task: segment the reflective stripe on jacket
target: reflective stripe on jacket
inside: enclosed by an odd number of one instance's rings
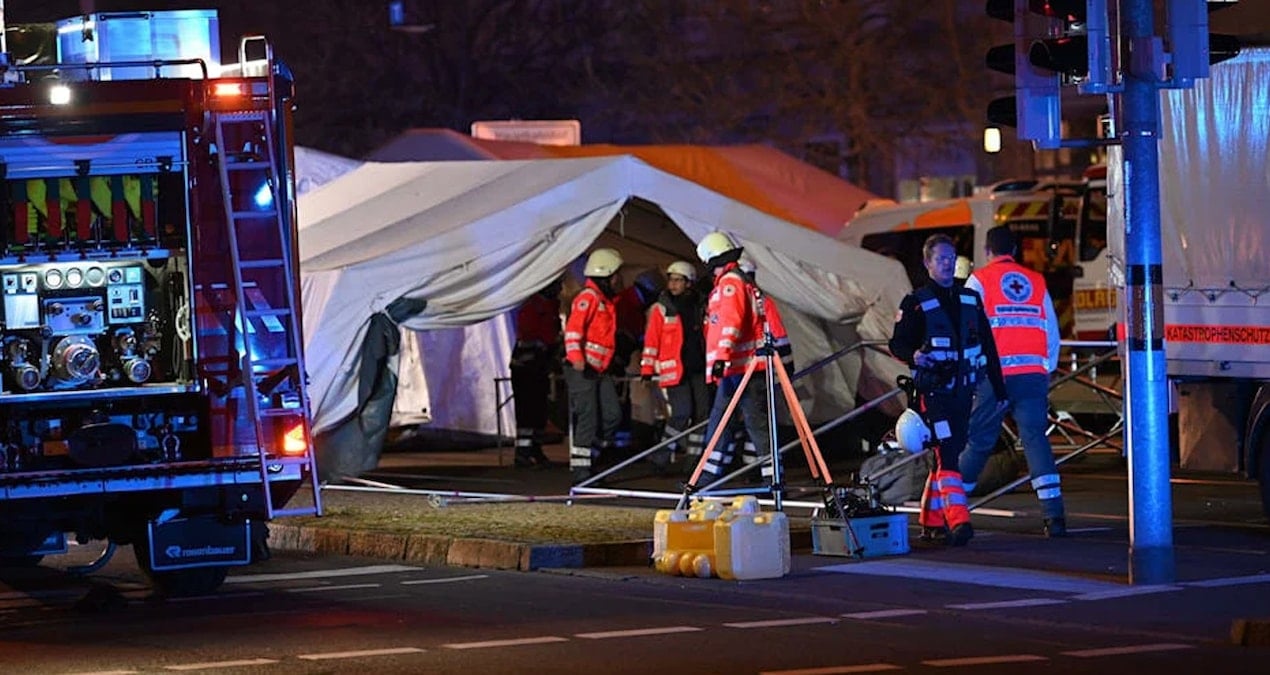
[[[584,287],[573,300],[565,329],[565,357],[572,364],[583,363],[600,373],[606,370],[613,358],[616,339],[616,314],[614,305],[589,278]]]
[[[716,278],[715,286],[710,295],[706,315],[706,363],[707,381],[713,381],[713,364],[718,361],[727,362],[724,377],[744,373],[750,360],[756,356],[756,351],[763,346],[764,338],[763,320],[757,311],[754,299],[754,286],[734,262],[724,267],[724,272]],[[764,312],[777,350],[788,351],[789,341],[779,311],[771,298],[764,294]],[[756,367],[763,370],[766,364],[761,360]]]
[[[681,358],[684,336],[683,317],[679,315],[667,316],[665,305],[657,301],[650,310],[644,335],[644,344],[640,367],[641,375],[656,375],[657,382],[662,387],[671,387],[679,384],[683,376],[683,364]]]
[[[955,373],[948,373],[947,388],[974,383],[986,360],[982,346],[977,338],[979,330],[979,296],[975,292],[962,288],[957,289],[956,297],[960,304],[959,320],[956,324],[929,286],[925,286],[913,292],[924,315],[926,328],[927,353],[937,361],[956,363]]]
[[[1003,376],[1023,374],[1049,374],[1052,365],[1057,365],[1057,339],[1054,345],[1050,345],[1050,334],[1057,338],[1057,319],[1042,275],[1015,262],[1010,255],[994,257],[983,267],[975,271],[967,285],[981,294],[1000,360]]]

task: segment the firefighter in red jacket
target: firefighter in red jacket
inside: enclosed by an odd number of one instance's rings
[[[586,283],[573,300],[565,328],[565,358],[567,362],[564,374],[569,394],[571,417],[570,465],[575,482],[591,477],[592,462],[602,448],[611,446],[622,416],[615,380],[619,361],[614,359],[616,340],[615,278],[623,263],[620,253],[610,247],[592,251],[586,262],[584,272]]]
[[[551,463],[542,450],[540,436],[548,421],[550,396],[550,380],[553,369],[559,362],[561,329],[559,296],[562,286],[562,279],[558,279],[528,298],[518,309],[516,315],[516,342],[513,348],[510,368],[517,429],[514,463],[518,467],[549,467]]]
[[[754,444],[759,457],[771,456],[771,444],[767,400],[764,355],[759,352],[765,342],[765,330],[770,331],[777,354],[783,357],[790,353],[789,341],[775,303],[767,295],[762,295],[763,309],[759,313],[757,288],[751,275],[738,265],[743,249],[724,232],[710,232],[697,245],[698,256],[713,273],[715,281],[707,306],[705,333],[707,381],[717,384],[714,402],[709,417],[705,437],[708,443],[721,423],[726,408],[738,390],[743,376],[752,360],[759,359],[754,373],[742,394],[735,413],[741,415],[746,433]],[[707,484],[721,476],[732,461],[733,444],[727,442],[729,434],[725,433],[707,458],[701,481]]]
[[[702,307],[699,296],[692,288],[697,276],[697,269],[687,261],[674,261],[666,268],[667,284],[649,310],[640,367],[641,376],[646,382],[655,379],[665,394],[671,411],[663,433],[663,439],[669,439],[679,435],[691,425],[701,422],[706,418],[709,401],[705,373],[705,354],[702,324]],[[658,473],[664,471],[676,449],[685,447],[689,456],[700,456],[702,433],[695,432],[687,437],[687,442],[675,441],[665,449],[654,454],[650,459]]]

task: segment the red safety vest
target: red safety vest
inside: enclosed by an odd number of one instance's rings
[[[993,257],[986,265],[972,273],[982,286],[984,307],[992,329],[1004,376],[1032,373],[1048,374],[1047,317],[1044,300],[1047,291],[1044,279],[1039,273],[1015,262],[1011,255]]]
[[[706,316],[706,363],[707,381],[713,381],[713,363],[720,361],[728,363],[723,376],[743,374],[758,349],[763,346],[764,334],[763,322],[755,308],[753,284],[743,275],[736,263],[729,263],[717,278],[709,298]],[[789,341],[778,310],[771,298],[764,293],[764,312],[777,348],[788,346]],[[756,367],[761,370],[766,366],[761,359]]]
[[[574,299],[566,324],[564,341],[566,358],[571,364],[584,363],[600,373],[606,370],[613,358],[616,340],[616,313],[614,304],[595,284],[592,280],[588,279],[584,287]]]
[[[684,340],[683,317],[679,315],[667,316],[665,305],[657,301],[650,310],[644,336],[644,345],[641,361],[641,375],[656,375],[657,382],[662,387],[671,387],[679,384],[683,376],[683,366],[681,355]]]

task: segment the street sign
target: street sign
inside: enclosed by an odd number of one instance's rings
[[[506,120],[504,121],[482,121],[474,122],[471,127],[471,136],[479,139],[527,142],[543,145],[581,145],[581,129],[579,120]]]

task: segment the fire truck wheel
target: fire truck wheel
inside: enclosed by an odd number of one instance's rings
[[[150,557],[146,537],[133,542],[133,550],[139,567],[150,581],[159,595],[170,598],[203,596],[212,594],[223,584],[228,572],[228,566],[215,566],[170,570],[156,571],[151,568]]]

